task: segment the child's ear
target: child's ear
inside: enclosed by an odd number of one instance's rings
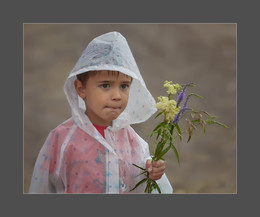
[[[74,82],[74,85],[77,92],[79,96],[83,99],[86,97],[85,93],[84,89],[85,91],[85,88],[80,80],[76,79]]]

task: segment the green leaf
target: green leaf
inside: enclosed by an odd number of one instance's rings
[[[170,145],[162,151],[158,156],[158,159],[162,159],[160,158],[165,155],[169,150],[171,147],[171,145]]]
[[[146,173],[147,173],[146,176],[147,174],[148,176],[148,171],[144,171],[142,172],[136,176],[140,176]]]
[[[148,179],[146,187],[144,191],[146,193],[150,193],[151,189],[150,191],[151,185],[152,184],[148,181],[150,180]]]
[[[154,188],[156,188],[159,193],[161,194],[161,191],[157,183],[156,182],[156,181],[153,182]]]
[[[192,133],[190,133],[188,138],[187,142],[188,144],[191,138],[192,134]]]
[[[163,112],[164,111],[160,112],[156,115],[154,119],[155,119],[160,116]]]
[[[161,158],[157,160],[161,160],[165,161],[166,160],[162,157],[159,157]]]
[[[194,128],[195,130],[194,126],[190,126],[188,130],[189,134],[189,136],[187,142],[187,144],[190,140],[192,136],[193,130]]]
[[[201,99],[203,99],[203,97],[197,94],[193,93],[189,95],[193,95]]]
[[[191,120],[191,122],[197,123],[195,122],[200,122],[200,119],[194,119],[196,120]]]
[[[133,164],[134,166],[142,170],[146,171],[147,170],[135,164]]]
[[[174,151],[179,165],[180,165],[180,160],[178,152],[176,148],[173,144],[174,143],[170,143],[171,147]]]
[[[134,187],[135,188],[133,188],[129,191],[132,191],[137,188],[137,187],[149,179],[147,178],[145,178],[143,179],[137,183]]]
[[[157,157],[163,148],[166,142],[165,139],[164,141],[160,141],[157,146],[155,152],[155,153],[156,159]]]
[[[157,141],[158,139],[161,134],[161,129],[159,129],[158,132],[156,139]]]
[[[168,132],[164,134],[164,138],[165,136],[168,140],[173,141],[174,139],[173,135],[171,134],[169,133],[171,132]]]
[[[228,128],[228,126],[224,124],[217,121],[211,120],[213,119],[209,119],[205,121],[209,124],[217,124],[225,128]]]
[[[173,130],[175,125],[172,124],[170,130],[170,134],[172,135],[173,134]]]
[[[180,128],[177,122],[175,125],[179,136],[181,141],[182,141],[182,133]]]
[[[166,122],[162,122],[158,124],[153,131],[153,132],[158,130],[160,128],[167,124]]]
[[[152,133],[148,135],[151,137],[155,134],[159,132],[156,131],[152,131]]]

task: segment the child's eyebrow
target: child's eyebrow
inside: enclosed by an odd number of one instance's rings
[[[126,80],[121,82],[122,83],[130,84],[132,81]]]
[[[111,80],[103,80],[99,81],[96,82],[100,83],[110,83],[114,81]]]
[[[100,80],[102,81],[97,81],[97,83],[113,83],[116,81],[112,80]],[[121,83],[125,83],[129,84],[132,82],[128,80],[123,80],[125,81],[121,81]]]

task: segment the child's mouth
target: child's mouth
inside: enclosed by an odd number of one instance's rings
[[[106,106],[104,107],[112,110],[120,110],[122,108],[118,106]]]

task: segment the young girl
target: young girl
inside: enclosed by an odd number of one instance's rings
[[[144,82],[125,38],[119,32],[112,32],[100,36],[91,41],[76,64],[65,83],[64,90],[72,110],[72,117],[51,131],[38,156],[32,177],[29,193],[128,193],[143,177],[138,175],[141,171],[132,164],[147,168],[150,178],[156,181],[161,189],[162,193],[172,193],[172,188],[164,172],[165,168],[164,162],[160,161],[151,163],[148,145],[130,126],[130,124],[139,123],[147,120],[156,110],[154,106],[155,102]],[[137,193],[144,193],[145,184],[130,192]]]

